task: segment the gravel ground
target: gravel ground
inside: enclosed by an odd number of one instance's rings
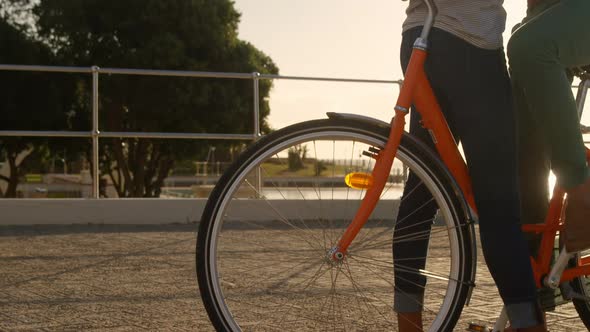
[[[194,253],[197,225],[128,226],[80,225],[78,226],[0,227],[0,331],[44,331],[99,330],[119,331],[142,330],[208,331],[212,329],[200,300],[196,279]],[[497,293],[480,253],[476,288],[470,306],[466,307],[455,331],[464,331],[469,321],[492,323],[501,307]],[[585,330],[572,305],[567,304],[548,314],[550,331],[581,331]]]

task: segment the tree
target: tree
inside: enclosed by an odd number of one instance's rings
[[[299,170],[305,168],[304,162],[306,158],[307,152],[308,150],[306,145],[297,145],[288,149],[288,171],[294,172]]]
[[[0,130],[50,130],[55,128],[56,112],[64,105],[59,84],[41,73],[11,72],[0,72]],[[0,174],[0,180],[4,185],[5,190],[0,189],[0,197],[16,197],[19,179],[23,174],[29,159],[46,155],[46,139],[23,137],[0,137],[0,160],[4,160],[8,165],[9,171],[7,175]],[[34,40],[16,27],[9,23],[3,13],[0,17],[0,44],[2,48],[0,55],[0,63],[17,64],[45,64],[51,61],[52,55],[48,47]],[[4,8],[4,1],[0,8]]]
[[[277,73],[278,69],[270,58],[250,44],[237,38],[237,28],[240,16],[230,0],[77,0],[41,0],[33,11],[38,19],[38,34],[55,52],[62,63],[80,66],[98,65],[104,67],[143,68],[213,71]],[[253,129],[252,110],[252,82],[248,80],[169,78],[137,76],[103,76],[100,82],[100,114],[101,130],[112,131],[173,132],[219,132],[248,133]],[[208,147],[194,142],[139,139],[102,140],[101,170],[112,178],[120,197],[158,197],[162,182],[178,159],[196,157],[207,153]],[[262,128],[266,132],[269,128],[265,120],[269,113],[269,106],[266,100],[272,85],[271,81],[260,81],[260,96]],[[79,109],[73,117],[72,123],[81,124],[90,122],[90,110]],[[230,151],[232,146],[227,144],[218,146],[217,151]],[[87,83],[85,89],[91,89]]]
[[[29,37],[32,37],[35,33],[35,27],[32,21],[32,8],[37,0],[0,0],[0,19],[15,28],[20,32],[22,32]]]
[[[314,165],[314,176],[321,176],[321,173],[325,170],[327,170],[327,167],[325,162],[317,159]]]

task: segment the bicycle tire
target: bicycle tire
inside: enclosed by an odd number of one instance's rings
[[[590,301],[586,301],[578,299],[571,300],[580,318],[588,330],[590,331]],[[573,279],[570,283],[574,291],[577,293],[590,298],[590,278],[586,276],[581,276]],[[571,267],[577,266],[580,256],[588,256],[590,253],[589,251],[583,251],[577,254],[574,258],[570,260],[569,265]]]
[[[337,171],[335,153],[341,153],[341,144],[353,145],[345,154],[356,160],[355,144],[382,148],[388,137],[389,127],[377,123],[339,118],[308,121],[290,126],[267,135],[247,149],[222,176],[212,192],[204,210],[199,228],[196,253],[198,282],[202,299],[210,320],[217,331],[252,331],[349,330],[395,330],[395,315],[391,306],[393,291],[391,253],[392,224],[389,220],[371,219],[355,239],[343,264],[336,266],[326,263],[325,255],[353,216],[363,194],[347,188],[345,203],[329,209],[326,205],[341,203],[341,199],[334,199],[335,184],[330,188],[312,187],[311,194],[318,197],[305,199],[304,189],[296,187],[303,199],[286,199],[282,206],[285,194],[271,185],[270,193],[262,195],[261,190],[253,188],[251,177],[259,166],[266,177],[273,177],[268,168],[278,162],[283,169],[287,166],[288,150],[305,143],[316,155],[315,162],[323,153],[318,145],[332,145],[332,177],[343,181],[344,175]],[[432,331],[452,331],[460,315],[473,283],[474,273],[474,231],[472,223],[468,222],[465,204],[449,174],[440,161],[425,145],[404,133],[396,158],[421,178],[431,191],[438,206],[437,219],[426,221],[443,223],[432,232],[426,268],[416,273],[427,276],[428,281],[425,302],[425,327]],[[378,204],[392,204],[391,215],[395,215],[395,199],[384,198]],[[251,204],[250,208],[265,207],[263,211],[251,217],[252,211],[239,204]],[[348,214],[341,220],[333,214],[348,209]],[[434,254],[447,252],[451,254],[447,261]],[[272,190],[281,192],[280,199],[271,199]],[[305,180],[298,177],[286,187]],[[365,166],[370,172],[371,158]],[[251,194],[255,198],[239,198]],[[287,212],[289,203],[295,207]],[[270,214],[270,221],[262,219]],[[365,278],[356,278],[361,272]],[[303,214],[313,213],[314,218]]]

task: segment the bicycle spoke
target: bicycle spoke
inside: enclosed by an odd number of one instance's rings
[[[382,277],[382,273],[379,273],[373,270],[369,267],[365,266],[367,269],[377,277],[390,284],[392,288],[392,289],[396,287],[395,286],[392,282],[387,280]],[[435,309],[430,308],[424,304],[416,301],[417,303],[421,304],[426,311],[428,311],[432,313],[436,313]],[[400,279],[417,286],[424,288],[423,286],[406,278],[400,277]],[[436,295],[444,295],[444,293],[439,293]],[[378,266],[380,265],[376,265],[374,266]],[[367,264],[370,265],[372,264]]]
[[[342,264],[344,264],[348,272],[348,276],[346,273],[342,273],[350,280],[355,290],[359,295],[367,307],[368,308],[370,304],[368,301],[368,297],[363,294],[364,292],[357,282],[355,281],[350,268],[348,261],[346,261]],[[381,312],[376,306],[372,305],[373,308],[376,309],[379,314],[385,321],[389,321],[390,319],[389,317],[385,317],[387,316]],[[377,296],[373,296],[372,299],[378,301],[382,302],[386,306],[390,305],[389,304],[382,301]],[[370,291],[367,292],[371,293]]]
[[[298,220],[303,224],[306,229],[306,230],[303,229],[295,225],[287,218],[279,212],[277,208],[272,205],[269,200],[265,199],[264,200],[264,201],[272,210],[276,214],[280,221],[287,225],[292,227],[293,228],[305,233],[313,238],[314,238],[313,233],[307,226],[302,217]],[[246,182],[252,189],[256,190],[254,186],[252,185],[247,181]]]
[[[370,237],[365,236],[364,240],[360,240],[356,242],[360,243],[362,244],[357,247],[355,247],[355,250],[361,250],[371,244],[378,238],[384,235],[385,234],[392,234],[393,232],[393,228],[388,228],[378,233],[373,232],[372,236]],[[399,231],[404,230],[432,222],[435,219],[429,219],[421,222],[413,223],[412,225],[397,229],[395,230]]]
[[[316,272],[309,281],[304,288],[298,291],[299,294],[304,294],[305,290],[306,290],[318,279],[326,272],[330,269],[326,269],[324,273],[320,273],[325,265],[323,264],[321,265],[320,265]],[[275,303],[274,305],[274,309],[273,314],[284,308],[283,307],[284,303],[279,304]],[[289,312],[295,305],[293,302],[289,304],[289,308],[285,308],[285,313]],[[290,289],[287,289],[285,293],[289,293]],[[271,317],[275,317],[275,315],[271,315]],[[295,288],[295,285],[291,286]]]

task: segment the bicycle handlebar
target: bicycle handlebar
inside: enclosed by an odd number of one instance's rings
[[[427,41],[429,33],[431,29],[438,11],[438,9],[436,5],[433,0],[424,0],[425,3],[428,9],[428,14],[424,24],[424,26],[420,38],[425,42]]]
[[[427,43],[429,33],[433,25],[436,16],[438,12],[438,9],[436,5],[433,0],[423,0],[427,7],[428,11],[428,12],[423,28],[420,38],[424,45],[425,47],[426,41]],[[409,1],[407,0],[401,0],[404,1]]]

